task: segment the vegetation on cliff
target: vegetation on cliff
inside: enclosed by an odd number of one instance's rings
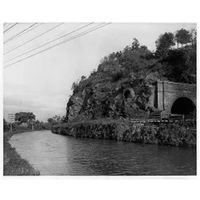
[[[60,134],[71,136],[79,138],[85,138],[108,139],[120,141],[131,142],[146,144],[154,144],[175,146],[188,147],[196,147],[196,131],[194,127],[196,126],[194,122],[187,122],[165,123],[150,123],[146,122],[142,123],[137,123],[127,119],[120,119],[116,120],[106,119],[99,119],[95,120],[69,123],[53,127],[52,131],[55,133]]]
[[[161,35],[156,42],[156,51],[151,51],[145,46],[141,45],[137,39],[134,39],[131,45],[127,46],[121,51],[111,53],[111,54],[103,59],[99,65],[97,70],[92,72],[88,78],[82,76],[80,82],[73,83],[72,87],[73,93],[68,102],[66,120],[70,121],[74,120],[79,121],[83,119],[96,119],[109,117],[110,118],[144,117],[145,114],[148,109],[154,109],[149,107],[148,102],[151,92],[149,85],[150,84],[157,80],[165,80],[188,83],[196,83],[196,30],[189,31],[182,29],[173,34],[174,33],[165,33]]]

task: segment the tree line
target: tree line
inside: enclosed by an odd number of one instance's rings
[[[32,112],[17,112],[19,113],[15,113],[14,123],[13,121],[12,123],[13,129],[16,130],[27,130],[31,129],[36,130],[47,130],[51,129],[51,126],[56,124],[64,122],[65,118],[58,115],[56,115],[52,117],[47,119],[48,120],[44,122],[36,119],[36,115]],[[9,131],[10,127],[10,123],[4,119],[3,120],[3,125],[4,131]]]

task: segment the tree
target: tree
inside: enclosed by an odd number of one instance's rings
[[[156,42],[156,54],[159,56],[166,56],[166,55],[171,47],[175,45],[174,38],[174,37],[173,33],[169,32],[167,32],[159,36],[158,40]]]
[[[48,118],[47,122],[48,120],[48,123],[53,124],[54,121],[53,118]]]
[[[146,70],[151,63],[152,63],[152,59],[148,59],[149,55],[152,54],[148,49],[146,46],[138,46],[138,41],[133,42],[136,43],[133,45],[132,43],[132,47],[127,46],[123,51],[121,57],[120,55],[119,61],[120,71],[123,70],[124,77],[128,77],[132,74],[134,74],[139,77],[141,76],[145,77]]]
[[[190,32],[184,29],[181,29],[177,31],[175,35],[175,39],[177,43],[177,45],[180,44],[183,46],[183,45],[191,42],[192,36]]]
[[[83,75],[82,77],[81,75],[81,81],[84,81],[86,78],[87,77]]]
[[[74,82],[72,85],[72,88],[70,89],[72,89],[74,93],[78,92],[79,87],[79,83],[78,82]]]
[[[36,117],[35,116],[32,112],[18,112],[20,113],[16,113],[15,116],[15,121],[19,122],[20,124],[23,123],[28,123],[34,120],[35,120]]]
[[[197,34],[197,33],[196,29],[192,29],[190,33],[191,35],[191,40],[192,46],[196,46]]]
[[[140,45],[139,41],[135,38],[134,37],[132,44],[131,48],[132,48],[133,51],[134,49],[137,50],[140,46]]]
[[[56,115],[52,117],[47,119],[48,123],[52,125],[60,123],[65,122],[65,116],[61,117],[58,115]]]
[[[168,80],[176,82],[193,83],[197,82],[196,81],[196,48],[190,45],[183,48],[176,49],[170,50],[168,54],[162,61],[162,67],[164,71],[164,75]]]
[[[61,117],[59,115],[55,115],[53,118],[54,121],[56,122],[60,122],[61,121]]]

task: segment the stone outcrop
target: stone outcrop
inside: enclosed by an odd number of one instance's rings
[[[73,94],[70,98],[67,105],[67,111],[66,118],[69,122],[74,121],[78,121],[83,119],[87,119],[91,120],[109,117],[115,119],[122,117],[125,118],[145,118],[147,114],[146,110],[148,105],[148,101],[150,94],[150,89],[145,82],[140,80],[135,80],[139,82],[137,85],[130,85],[133,83],[125,82],[120,85],[114,84],[110,82],[97,83],[91,86]]]
[[[70,122],[71,121],[76,118],[79,114],[80,111],[82,107],[83,102],[83,98],[82,97],[77,95],[74,95],[70,97],[67,107],[67,118]]]

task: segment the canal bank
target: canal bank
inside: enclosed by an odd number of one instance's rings
[[[136,143],[149,144],[154,144],[174,146],[181,147],[196,147],[196,126],[195,121],[191,121],[155,122],[138,121],[134,121],[123,119],[116,120],[106,119],[102,119],[100,120],[94,120],[78,122],[56,125],[52,127],[52,132],[58,134],[66,135],[71,136],[78,138],[86,138],[107,139],[119,141],[132,142]]]
[[[29,131],[25,130],[27,131],[16,131],[12,133],[8,132],[4,132],[3,145],[4,145],[3,152],[4,161],[3,166],[3,175],[10,176],[21,175],[19,176],[28,175],[40,175],[40,172],[34,169],[30,163],[26,160],[22,158],[21,157],[18,153],[15,148],[13,148],[9,142],[10,138],[14,135],[16,134],[20,134],[24,132],[32,132],[31,130]]]

